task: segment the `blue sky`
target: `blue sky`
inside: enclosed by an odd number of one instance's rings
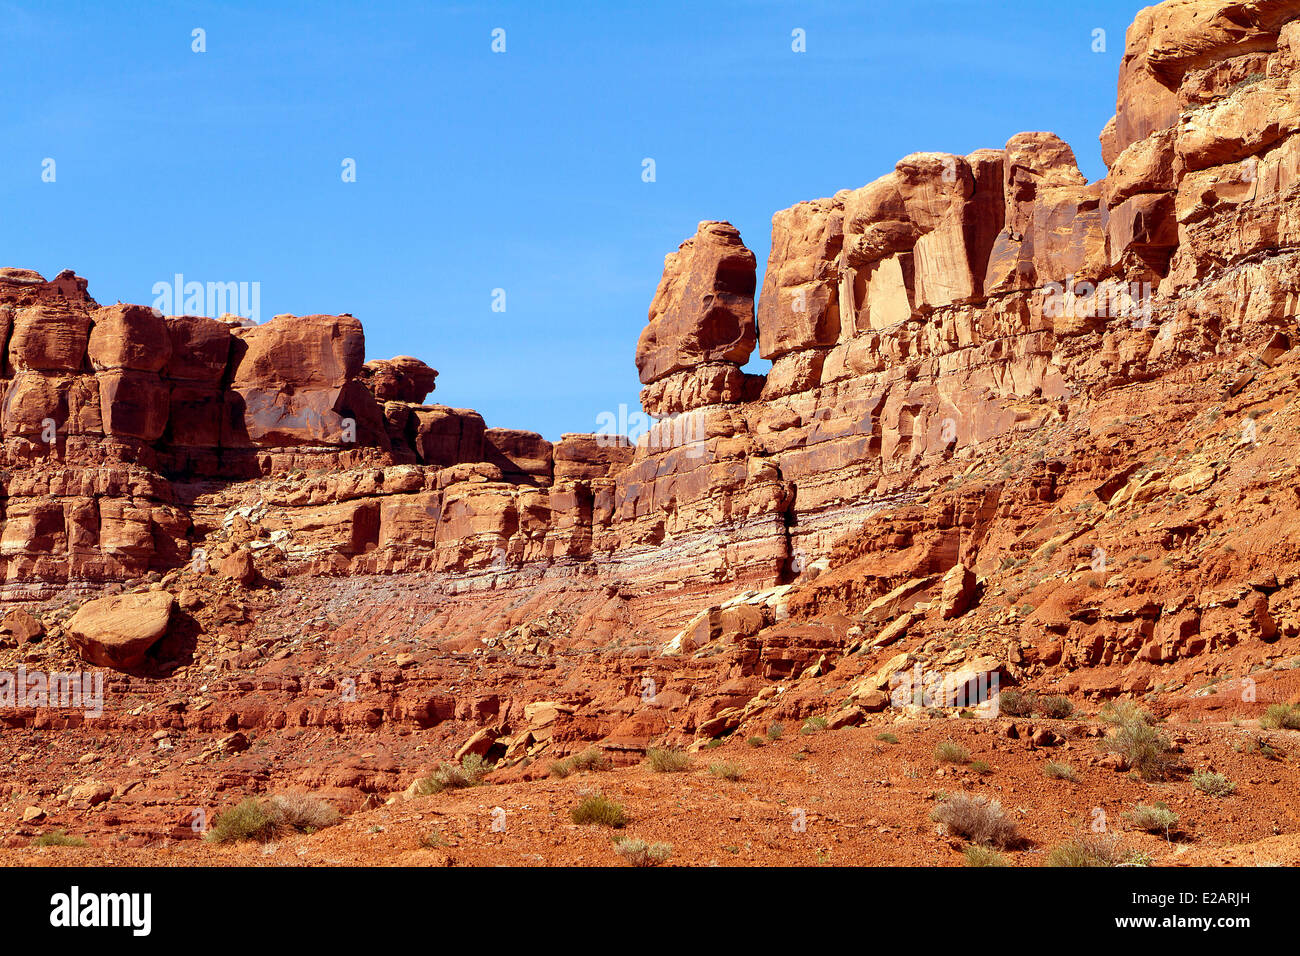
[[[1104,175],[1096,136],[1112,112],[1125,30],[1141,4],[1111,0],[714,2],[284,3],[13,3],[0,0],[0,87],[7,95],[0,131],[0,264],[85,275],[97,300],[153,303],[153,285],[182,272],[188,280],[261,283],[261,315],[353,312],[366,326],[368,358],[415,354],[442,372],[432,401],[480,410],[491,425],[534,429],[555,440],[565,431],[593,431],[600,412],[639,408],[634,351],[665,257],[705,219],[731,220],[764,265],[775,210],[871,181],[911,151],[998,147],[1019,130],[1052,129],[1072,144],[1088,177]],[[493,29],[505,29],[506,53],[491,52]],[[642,182],[642,159],[655,159],[656,182]],[[492,312],[493,289],[506,290],[506,312]],[[356,183],[341,181],[345,158],[356,160]],[[191,51],[195,28],[205,30],[207,53]],[[806,53],[790,49],[795,28],[806,31]],[[1105,53],[1092,52],[1095,29],[1107,30]],[[55,183],[41,181],[44,159],[55,159]]]

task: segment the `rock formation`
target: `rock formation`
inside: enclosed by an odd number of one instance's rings
[[[56,662],[62,653],[135,674],[117,688],[134,706],[103,718],[134,734],[177,728],[204,737],[193,761],[236,759],[254,730],[380,735],[410,757],[405,734],[493,758],[513,780],[540,772],[528,760],[574,753],[594,742],[622,761],[659,739],[697,747],[824,711],[834,728],[927,708],[891,705],[891,680],[922,664],[973,684],[992,676],[1097,700],[1250,673],[1294,697],[1280,664],[1300,641],[1300,558],[1294,527],[1300,277],[1300,0],[1170,0],[1140,12],[1126,39],[1114,117],[1100,135],[1108,176],[1089,184],[1071,147],[1049,132],[1027,132],[974,154],[914,153],[868,184],[778,210],[758,301],[755,259],[732,224],[706,221],[668,257],[635,353],[645,411],[661,421],[635,444],[609,435],[566,434],[555,444],[532,432],[489,426],[477,412],[424,403],[439,373],[412,357],[365,361],[363,328],[353,316],[282,316],[256,327],[94,303],[83,278],[0,269],[3,597],[32,609],[0,625],[0,653]],[[356,801],[408,785],[396,768],[365,765],[329,777]],[[145,664],[188,688],[188,702],[138,676]],[[140,633],[120,627],[123,601],[149,605]],[[23,712],[9,724],[29,729],[57,719]],[[744,372],[755,348],[772,366],[764,376]],[[337,699],[341,680],[364,685],[360,699]],[[1055,732],[1037,728],[1026,745],[1054,746]]]
[[[494,570],[589,561],[674,582],[733,580],[773,582],[828,553],[832,541],[870,513],[911,495],[906,478],[920,463],[1062,415],[1066,403],[1122,380],[1135,381],[1225,341],[1248,343],[1287,328],[1293,270],[1289,255],[1259,256],[1295,246],[1296,29],[1287,3],[1255,3],[1238,18],[1214,3],[1187,2],[1144,10],[1128,35],[1115,120],[1102,135],[1111,174],[1087,184],[1070,147],[1050,133],[1024,133],[968,156],[918,152],[866,186],[796,205],[773,216],[771,251],[755,313],[755,260],[733,225],[706,221],[669,256],[635,354],[645,411],[664,420],[632,451],[598,437],[568,436],[556,448],[534,433],[487,426],[474,411],[422,404],[438,373],[411,356],[365,362],[362,325],[350,316],[283,316],[251,328],[198,317],[161,317],[140,306],[99,307],[71,272],[48,282],[22,269],[0,273],[0,326],[7,335],[2,426],[10,469],[0,561],[9,595],[44,594],[52,587],[122,580],[185,562],[206,532],[199,481],[229,483],[326,467],[338,473],[287,493],[268,487],[264,499],[289,566],[307,571]],[[742,372],[755,346],[773,365],[765,377]]]

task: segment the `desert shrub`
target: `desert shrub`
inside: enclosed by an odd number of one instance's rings
[[[227,843],[251,840],[264,841],[272,839],[275,833],[275,821],[262,800],[250,796],[218,816],[213,825],[206,835],[206,839],[219,843]]]
[[[1150,714],[1130,702],[1116,701],[1105,705],[1100,716],[1113,727],[1111,734],[1099,743],[1101,749],[1119,754],[1144,780],[1161,779],[1168,774],[1172,764],[1171,746],[1167,738],[1152,725]]]
[[[1115,834],[1088,834],[1068,841],[1052,849],[1045,860],[1048,867],[1105,867],[1145,865],[1149,862],[1142,854],[1126,849]]]
[[[432,772],[418,783],[417,792],[422,795],[439,793],[445,790],[471,787],[478,784],[491,767],[483,758],[477,755],[466,754],[460,765],[449,762],[443,762]]]
[[[1050,778],[1071,781],[1076,781],[1078,778],[1076,771],[1071,767],[1064,763],[1056,761],[1049,761],[1044,767],[1045,774]]]
[[[970,769],[982,775],[987,775],[993,773],[993,769],[991,765],[986,762],[981,760],[970,762]]]
[[[1009,867],[1010,863],[1005,856],[997,851],[987,847],[973,844],[964,847],[963,852],[967,867]]]
[[[977,844],[1005,849],[1019,842],[1018,828],[1016,822],[1004,812],[999,802],[988,797],[966,794],[957,794],[949,797],[939,804],[931,813],[931,819],[946,826],[950,832]]]
[[[1251,733],[1235,747],[1241,753],[1251,755],[1258,755],[1273,760],[1281,760],[1285,757],[1282,752],[1270,744],[1268,740],[1261,735]]]
[[[622,805],[599,794],[590,794],[582,799],[580,803],[571,810],[571,819],[576,824],[583,825],[590,824],[606,826],[617,829],[626,826],[627,818]]]
[[[340,815],[336,808],[324,800],[303,794],[274,795],[264,803],[264,807],[271,818],[273,827],[277,832],[292,831],[310,833],[336,825],[340,820]]]
[[[808,717],[801,728],[799,733],[807,735],[821,732],[827,729],[828,723],[826,718],[819,716]]]
[[[278,836],[296,832],[309,833],[335,825],[340,821],[340,815],[334,807],[325,801],[304,794],[283,794],[264,799],[248,797],[219,816],[207,834],[205,839],[220,843],[248,841],[266,842]]]
[[[934,752],[935,759],[942,763],[968,764],[971,758],[969,750],[959,743],[952,740],[944,740],[937,745]]]
[[[1040,699],[1037,703],[1037,708],[1040,714],[1049,718],[1064,719],[1070,717],[1074,711],[1074,706],[1068,698],[1062,695],[1053,695]]]
[[[1269,706],[1260,720],[1260,726],[1266,729],[1283,729],[1300,730],[1300,706],[1287,704],[1274,704]]]
[[[87,844],[83,838],[68,835],[64,830],[60,829],[39,835],[31,840],[31,845],[35,847],[63,846],[74,847],[83,847]]]
[[[1157,802],[1151,805],[1138,803],[1131,812],[1122,815],[1124,819],[1137,829],[1157,835],[1162,834],[1168,839],[1170,833],[1178,824],[1179,816],[1163,802]]]
[[[731,762],[716,762],[709,765],[709,772],[715,776],[732,781],[737,781],[741,779],[743,775],[743,770],[738,764]]]
[[[783,735],[785,731],[784,724],[777,722],[769,725],[766,736],[769,740],[774,741],[779,740]]]
[[[1192,775],[1191,782],[1196,789],[1210,796],[1222,797],[1232,794],[1236,789],[1236,784],[1232,782],[1222,774],[1206,771],[1198,771]]]
[[[668,748],[650,748],[647,752],[647,761],[652,771],[657,773],[678,772],[688,771],[691,767],[691,761],[687,754],[679,750]]]
[[[753,748],[759,748],[765,746],[765,740],[763,737],[755,736],[751,736],[746,740],[747,745]]]
[[[892,733],[886,732],[876,735],[876,740],[886,743],[893,744],[899,744],[899,738]]]
[[[1028,716],[1033,711],[1034,694],[1012,689],[1005,689],[1000,692],[998,699],[999,712],[1008,716],[1019,717]]]
[[[594,746],[562,760],[552,762],[550,766],[551,775],[560,778],[564,778],[575,772],[584,771],[603,771],[611,769],[612,763],[608,757]]]
[[[667,861],[672,852],[672,845],[660,842],[649,844],[645,840],[630,838],[618,840],[615,846],[615,851],[634,867],[649,867],[659,865]]]
[[[1224,95],[1226,96],[1234,93],[1238,90],[1250,85],[1256,84],[1266,78],[1265,72],[1253,72],[1238,82],[1229,87],[1227,91]]]

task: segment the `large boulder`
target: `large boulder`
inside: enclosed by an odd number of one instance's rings
[[[145,305],[118,305],[98,309],[92,316],[93,325],[89,335],[88,354],[95,371],[128,370],[157,373],[166,365],[171,356],[172,349],[167,321]]]
[[[757,319],[761,357],[775,360],[793,351],[833,345],[839,339],[841,324],[838,262],[844,243],[844,209],[841,200],[820,199],[800,203],[773,215],[771,247],[758,308]],[[879,202],[901,210],[902,198],[885,189]]]
[[[166,633],[174,603],[174,597],[167,591],[149,591],[112,596],[91,601],[81,607],[66,624],[70,641],[83,659],[90,664],[120,670],[134,669],[143,663],[148,652]]]
[[[21,646],[39,641],[44,635],[45,631],[42,622],[21,608],[16,608],[8,613],[0,622],[0,646]]]
[[[732,387],[712,395],[712,390],[691,387],[689,383],[678,381],[668,392],[675,404],[681,404],[684,396],[697,396],[697,401],[716,400],[733,402],[741,399],[739,367],[747,362],[756,343],[754,316],[755,256],[741,241],[739,230],[727,222],[701,222],[695,235],[681,244],[678,251],[665,257],[664,272],[649,310],[649,320],[637,343],[636,362],[641,382],[647,386],[669,377],[686,378],[696,375],[701,366],[733,369]],[[643,392],[643,402],[651,400],[646,412],[658,414],[665,389]]]
[[[226,395],[222,383],[230,359],[234,338],[229,323],[199,316],[180,316],[165,319],[173,353],[163,371],[164,378],[170,382],[169,439],[175,445],[213,448],[220,444]]]
[[[231,410],[229,443],[265,446],[373,444],[381,436],[386,439],[380,409],[360,380],[364,349],[362,325],[352,316],[304,316],[280,315],[264,325],[232,330],[236,338],[232,354],[231,392],[228,398]]]
[[[89,315],[83,310],[61,302],[20,308],[14,314],[12,335],[9,341],[8,354],[10,366],[17,370],[34,370],[75,372],[81,370],[86,353],[91,323]]]
[[[361,371],[362,379],[379,402],[397,401],[418,404],[422,404],[430,392],[434,391],[438,372],[419,359],[408,356],[398,356],[389,360],[373,360],[365,363]]]

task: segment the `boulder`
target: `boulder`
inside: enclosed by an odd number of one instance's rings
[[[131,370],[145,372],[158,372],[167,365],[172,351],[168,323],[152,309],[144,306],[119,304],[97,310],[91,317],[93,323],[88,340],[88,354],[95,371],[118,370]]]
[[[87,663],[119,670],[127,670],[140,666],[148,652],[166,633],[174,601],[173,596],[164,590],[117,595],[90,601],[81,607],[66,624],[70,642]]]
[[[45,630],[41,621],[19,607],[11,611],[0,621],[0,645],[18,646],[39,641],[44,636]]]
[[[81,369],[85,358],[91,323],[89,315],[64,303],[37,305],[19,309],[14,313],[12,334],[9,341],[8,354],[10,365],[17,370],[30,370],[75,372]]]
[[[663,275],[650,306],[649,321],[637,344],[636,363],[643,385],[675,372],[706,362],[727,361],[741,366],[747,362],[755,344],[754,314],[755,256],[742,242],[739,231],[728,222],[700,222],[695,235],[682,243],[677,252],[666,255]]]
[[[219,574],[232,580],[239,585],[247,587],[257,579],[257,572],[251,551],[245,548],[240,548],[223,558],[217,568]]]
[[[976,589],[976,577],[973,571],[961,563],[953,566],[944,576],[941,582],[938,606],[940,619],[949,620],[964,614],[971,605]]]
[[[417,404],[423,403],[430,392],[434,391],[438,372],[419,359],[408,356],[398,356],[389,360],[374,360],[366,362],[361,368],[361,377],[376,399],[381,402],[396,401]]]

